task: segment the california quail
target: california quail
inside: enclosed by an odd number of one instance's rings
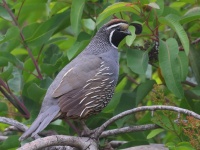
[[[80,119],[86,118],[91,115],[100,112],[108,103],[112,97],[118,78],[118,72],[119,68],[118,59],[118,53],[117,48],[119,44],[126,36],[131,34],[128,30],[129,25],[126,21],[119,19],[113,19],[102,27],[98,31],[89,44],[79,55],[60,71],[59,73],[48,89],[43,101],[41,109],[38,116],[31,126],[20,138],[20,141],[30,136],[34,136],[45,128],[51,121],[59,118]],[[136,25],[136,31],[140,30],[141,26],[138,28]]]

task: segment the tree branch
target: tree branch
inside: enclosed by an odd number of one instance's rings
[[[17,121],[10,118],[2,117],[0,117],[0,123],[3,123],[14,126],[20,130],[20,131],[24,131],[28,129],[28,127],[21,123]]]
[[[54,136],[50,136],[43,138],[41,138],[26,144],[23,146],[17,149],[18,150],[34,150],[43,149],[47,147],[54,146],[69,146],[74,147],[85,150],[87,149],[90,150],[98,150],[97,142],[92,139],[85,137],[76,137],[72,136],[56,135],[52,135]]]
[[[5,141],[8,137],[9,136],[0,136],[0,142]]]
[[[120,134],[133,132],[144,131],[148,130],[155,129],[159,128],[159,126],[155,124],[149,124],[145,125],[141,125],[129,127],[131,126],[128,127],[126,127],[115,129],[109,130],[102,132],[102,135],[101,133],[100,138],[104,138],[106,137],[115,135]]]
[[[95,133],[94,137],[98,139],[107,126],[108,126],[117,120],[119,120],[119,119],[128,115],[133,114],[137,112],[145,111],[149,110],[147,111],[163,110],[167,110],[174,111],[180,113],[186,114],[187,115],[192,116],[197,119],[200,120],[200,115],[189,110],[173,106],[166,106],[160,105],[156,105],[154,106],[143,106],[139,107],[129,110],[123,112],[111,118],[99,127]]]
[[[29,112],[23,103],[12,93],[8,87],[9,86],[5,84],[3,80],[0,79],[0,92],[12,103],[15,108],[17,108],[20,113],[22,113],[22,114],[27,120],[30,116],[30,113]],[[3,87],[3,88],[1,87],[2,85]]]

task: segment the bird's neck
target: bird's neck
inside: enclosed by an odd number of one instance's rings
[[[102,35],[98,34],[99,35],[94,36],[90,43],[89,44],[86,48],[85,51],[86,51],[93,54],[97,55],[103,53],[114,50],[115,52],[117,49],[113,47],[109,41],[109,38],[103,34]]]

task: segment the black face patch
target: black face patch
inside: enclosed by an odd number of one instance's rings
[[[135,27],[135,34],[137,35],[141,33],[142,31],[142,25],[137,23],[131,23],[130,25]]]
[[[119,30],[115,30],[112,35],[111,39],[111,43],[116,47],[118,47],[119,43],[128,35],[126,33],[118,31]]]

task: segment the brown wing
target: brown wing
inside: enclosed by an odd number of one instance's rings
[[[87,57],[82,57],[82,58],[78,60],[82,62],[75,62],[77,61],[72,62],[74,63],[73,67],[72,67],[62,75],[62,79],[61,81],[55,89],[52,94],[52,97],[56,98],[66,94],[69,95],[68,93],[78,89],[84,86],[85,86],[86,81],[92,78],[97,72],[98,71],[97,68],[99,68],[101,64],[101,59],[97,57],[92,55],[88,55]]]
[[[59,105],[61,109],[61,111],[66,117],[71,118],[85,118],[89,116],[91,114],[95,114],[101,111],[107,104],[112,97],[114,89],[115,83],[112,77],[110,77],[113,73],[109,72],[109,67],[108,67],[101,65],[97,71],[97,73],[90,79],[86,81],[85,80],[84,86],[74,89],[67,93],[59,97]]]

